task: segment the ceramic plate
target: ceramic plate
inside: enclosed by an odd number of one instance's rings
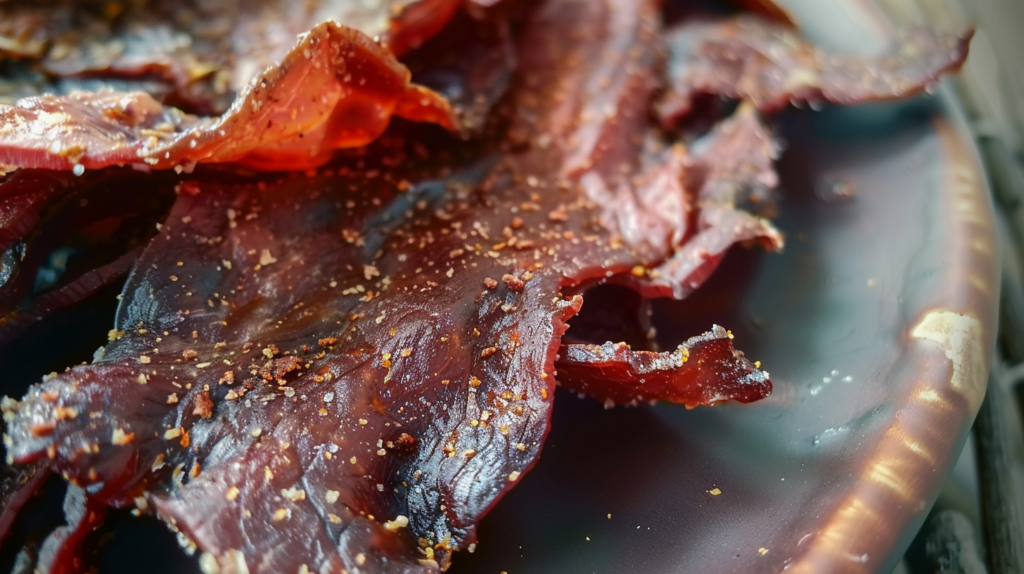
[[[539,464],[483,521],[478,552],[458,557],[451,572],[515,574],[721,572],[889,572],[919,528],[960,451],[983,396],[993,342],[998,285],[993,216],[984,179],[962,115],[946,89],[899,104],[792,111],[776,117],[776,127],[789,145],[781,162],[783,200],[778,224],[788,237],[784,254],[765,254],[741,250],[732,253],[711,281],[688,301],[655,305],[660,340],[669,347],[717,322],[733,330],[737,345],[770,370],[776,392],[760,404],[688,411],[674,406],[604,410],[598,403],[558,394],[551,433]],[[882,52],[895,33],[871,3],[851,0],[791,0],[781,2],[811,39],[832,50],[865,54]]]

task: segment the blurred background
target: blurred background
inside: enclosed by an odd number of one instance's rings
[[[1001,226],[1003,273],[999,344],[986,401],[959,461],[928,520],[894,573],[962,572],[967,574],[1024,572],[1024,526],[1019,519],[1024,513],[1024,442],[1022,438],[1024,403],[1024,220],[1024,24],[1024,0],[877,0],[897,24],[928,23],[952,30],[971,24],[978,29],[971,46],[971,55],[960,76],[951,81],[967,113],[985,166]]]

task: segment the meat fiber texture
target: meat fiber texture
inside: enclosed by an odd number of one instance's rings
[[[4,407],[10,459],[62,473],[70,481],[69,526],[50,539],[41,563],[53,573],[73,569],[75,545],[109,505],[156,513],[198,551],[204,570],[227,572],[437,572],[447,567],[454,552],[472,546],[478,520],[535,464],[548,429],[556,382],[613,404],[668,399],[692,407],[724,400],[754,401],[771,392],[768,375],[733,348],[731,334],[717,326],[668,353],[633,350],[621,345],[562,344],[567,320],[584,306],[587,288],[599,282],[624,283],[645,295],[684,297],[703,282],[733,243],[753,241],[781,249],[782,236],[763,215],[777,184],[773,163],[781,150],[753,102],[741,104],[734,114],[690,146],[677,145],[649,120],[649,105],[659,86],[661,56],[657,2],[548,0],[531,12],[518,35],[509,92],[478,139],[466,143],[422,127],[394,128],[355,158],[309,173],[257,178],[179,177],[177,203],[130,275],[108,344],[91,363],[50,377]],[[730,97],[734,92],[702,85],[700,89]],[[508,80],[498,72],[486,87]]]

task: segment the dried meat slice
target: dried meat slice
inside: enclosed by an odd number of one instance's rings
[[[85,571],[83,558],[81,554],[81,543],[88,534],[103,522],[107,509],[100,501],[89,496],[85,490],[72,484],[68,488],[64,502],[64,512],[67,522],[66,526],[60,526],[45,539],[40,550],[38,561],[34,571],[49,574],[74,574]]]
[[[156,233],[152,224],[166,214],[173,199],[173,192],[166,179],[127,170],[76,177],[71,174],[36,170],[18,170],[0,184],[0,247],[3,251],[0,261],[0,345],[11,342],[27,328],[61,308],[78,303],[127,274],[145,243]],[[150,193],[138,194],[139,185],[146,185]]]
[[[49,475],[49,470],[43,463],[16,467],[8,465],[0,468],[0,503],[3,509],[0,513],[0,541],[6,538],[10,532],[19,511],[39,489]]]
[[[781,151],[781,145],[750,105],[741,105],[733,116],[721,122],[706,136],[692,146],[692,157],[686,161],[687,169],[684,177],[693,207],[686,237],[667,260],[646,273],[638,274],[643,282],[638,288],[647,294],[684,298],[703,283],[716,268],[728,249],[736,243],[755,242],[769,250],[780,251],[784,244],[783,236],[766,217],[775,211],[774,192],[779,180],[773,163]]]
[[[304,564],[312,571],[431,571],[447,562],[450,552],[471,542],[475,521],[533,463],[545,434],[553,390],[552,361],[565,320],[581,302],[558,297],[563,274],[577,274],[571,263],[536,268],[532,249],[572,250],[559,239],[545,239],[538,228],[546,213],[534,213],[515,236],[534,243],[530,250],[500,249],[498,259],[465,247],[466,242],[511,225],[512,213],[494,213],[479,193],[439,199],[445,220],[425,210],[411,222],[401,222],[410,203],[393,181],[354,195],[349,186],[372,187],[361,179],[298,179],[268,189],[201,187],[194,196],[186,190],[164,230],[144,256],[126,291],[116,328],[125,334],[107,346],[100,361],[55,377],[35,388],[21,405],[11,407],[14,457],[23,461],[53,453],[52,465],[89,488],[97,500],[117,505],[132,504],[140,496],[224,567],[244,559],[250,572],[297,571]],[[382,238],[381,219],[397,218],[399,225]],[[530,197],[520,188],[506,192],[514,197]],[[413,190],[429,197],[434,184]],[[606,251],[603,256],[621,259],[629,254]],[[577,217],[565,224],[579,230]]]
[[[392,52],[400,56],[438,32],[461,4],[462,0],[320,0],[297,3],[280,0],[202,2],[198,1],[110,2],[97,3],[65,0],[43,4],[27,0],[13,0],[0,6],[0,52],[16,58],[38,61],[45,72],[61,77],[90,77],[110,82],[148,80],[166,84],[167,102],[204,115],[221,114],[258,73],[282,60],[297,36],[326,21],[334,21],[359,30],[371,37],[380,37]]]
[[[906,98],[921,91],[945,74],[958,70],[966,58],[973,31],[951,34],[920,28],[904,30],[890,53],[874,58],[832,55],[817,48],[799,36],[792,28],[757,17],[746,15],[723,21],[686,22],[667,34],[670,50],[668,90],[656,107],[656,114],[670,127],[690,111],[696,97],[706,94],[750,101],[762,111],[774,111],[795,102],[850,104]]]
[[[506,93],[515,70],[516,58],[510,23],[507,19],[485,17],[474,19],[467,14],[460,14],[453,19],[446,29],[403,61],[413,72],[413,81],[433,90],[445,97],[456,113],[461,130],[477,134],[484,129],[491,110]]]
[[[326,162],[338,148],[361,147],[377,138],[387,127],[392,113],[416,121],[435,122],[454,130],[456,121],[447,103],[438,94],[410,83],[410,72],[377,43],[355,29],[328,22],[314,28],[300,40],[279,65],[254,78],[229,111],[219,118],[200,118],[163,106],[146,93],[75,93],[65,96],[41,96],[20,101],[18,107],[0,106],[0,165],[81,171],[115,165],[135,164],[158,169],[191,169],[199,162],[219,163],[230,162],[265,171],[309,168]]]
[[[602,224],[620,241],[635,248],[664,253],[666,259],[653,266],[639,266],[626,275],[611,277],[611,281],[627,284],[649,297],[685,298],[709,277],[729,248],[736,243],[755,242],[770,250],[782,250],[784,238],[768,219],[775,211],[775,190],[779,181],[773,164],[781,152],[781,145],[751,105],[741,105],[733,116],[716,124],[712,131],[688,147],[674,145],[664,149],[649,145],[635,174],[626,178],[602,177],[595,171],[587,171],[580,179],[583,190],[599,211]]]
[[[601,214],[580,183],[585,174],[617,181],[640,167],[657,47],[657,2],[550,0],[532,15],[518,49],[527,71],[516,80],[509,129],[483,144],[441,145],[414,137],[388,136],[352,165],[338,171],[245,183],[183,182],[175,208],[129,278],[111,339],[93,364],[75,367],[32,388],[21,402],[6,404],[13,458],[23,463],[40,460],[86,488],[93,502],[155,511],[199,549],[205,568],[254,572],[436,572],[446,567],[454,551],[474,544],[476,523],[535,462],[548,429],[555,382],[555,359],[567,321],[584,303],[578,292],[596,280],[631,274],[638,267],[655,266],[672,252],[669,245],[630,246],[600,224]],[[616,115],[594,114],[590,100],[622,106]]]
[[[633,351],[626,343],[606,343],[602,345],[578,344],[563,345],[556,360],[557,377],[560,385],[583,395],[601,400],[609,407],[616,405],[635,405],[641,402],[663,401],[681,404],[689,408],[711,405],[723,401],[753,402],[768,397],[772,388],[768,373],[759,370],[759,364],[753,363],[733,348],[731,333],[716,325],[707,333],[690,338],[672,352]]]
[[[264,572],[299,571],[434,572],[448,565],[452,551],[472,545],[477,520],[534,464],[547,430],[555,383],[554,362],[566,320],[583,302],[571,292],[591,280],[664,259],[664,249],[639,249],[617,242],[597,224],[598,214],[565,167],[583,155],[562,145],[516,146],[518,133],[535,133],[566,109],[565,85],[542,81],[538,90],[527,77],[518,94],[518,111],[508,134],[487,151],[466,144],[467,158],[435,156],[427,162],[467,166],[443,177],[417,174],[414,161],[402,161],[400,171],[369,166],[330,175],[245,184],[183,183],[174,211],[128,280],[113,339],[92,365],[76,367],[33,388],[20,404],[8,404],[13,457],[23,462],[39,459],[86,486],[96,502],[152,508],[202,550],[205,566]],[[602,46],[575,44],[574,38],[605,38],[611,45],[655,43],[655,3],[594,3],[587,0],[551,1],[531,19],[522,51],[534,62],[549,59],[536,73],[568,79],[627,67],[639,75],[655,62],[646,50],[610,52],[611,57],[578,58]],[[616,89],[642,92],[612,98],[640,108],[617,118],[632,125],[587,131],[600,137],[644,126],[647,82],[624,81]],[[608,137],[610,148],[581,137],[580,145],[607,160],[630,161],[638,145]],[[575,131],[605,119],[584,116],[584,121],[559,124],[562,130]],[[396,166],[394,154],[380,162]]]

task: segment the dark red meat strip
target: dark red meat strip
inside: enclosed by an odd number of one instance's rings
[[[747,100],[763,111],[773,111],[795,102],[827,102],[846,104],[905,98],[923,90],[944,74],[959,68],[966,58],[972,30],[956,35],[918,28],[905,30],[891,53],[877,58],[867,58],[827,54],[803,39],[791,28],[756,17],[746,15],[725,21],[685,23],[667,34],[670,46],[669,89],[656,108],[661,120],[670,125],[689,112],[695,97],[704,94]]]
[[[621,281],[662,294],[684,295],[708,274],[729,244],[750,238],[778,247],[780,235],[754,214],[770,202],[776,144],[748,106],[690,150],[661,147],[646,125],[660,43],[656,33],[656,2],[550,0],[531,15],[517,46],[521,69],[502,117],[508,128],[471,145],[395,131],[341,171],[232,184],[200,180],[182,183],[176,208],[129,278],[111,342],[91,365],[75,367],[32,388],[21,402],[5,404],[13,458],[22,464],[40,460],[88,489],[89,504],[139,507],[157,513],[200,550],[204,567],[260,572],[434,572],[446,567],[454,551],[472,545],[479,519],[535,462],[548,427],[560,338],[583,299],[577,294],[596,281]],[[690,341],[692,357],[682,364],[672,356],[618,348],[564,347],[567,385],[619,403],[667,397],[690,405],[729,397],[749,401],[766,392],[767,379],[716,332]],[[614,383],[651,375],[653,388],[628,391]],[[612,205],[633,211],[633,219],[614,216]],[[594,369],[613,376],[595,386]],[[735,377],[733,381],[709,383],[711,374]]]
[[[19,511],[29,500],[41,486],[49,475],[49,470],[44,464],[32,464],[34,465],[14,466],[6,465],[0,468],[0,503],[2,507],[0,514],[0,540],[5,539],[9,533]]]
[[[329,22],[315,27],[297,43],[279,65],[254,78],[229,111],[219,118],[199,118],[162,105],[145,93],[75,93],[65,96],[42,96],[21,100],[16,107],[0,106],[0,165],[68,170],[134,164],[160,169],[192,169],[197,162],[233,162],[260,170],[301,169],[325,163],[337,149],[364,146],[384,132],[392,114],[455,128],[455,120],[447,103],[433,92],[409,83],[410,73],[382,47],[357,30]]]
[[[41,171],[20,171],[10,175],[0,185],[0,251],[7,251],[15,242],[29,234],[39,222],[42,214],[53,202],[62,197],[75,187],[74,178],[69,174],[65,174]],[[6,283],[9,278],[10,270],[6,268],[0,275],[4,276],[0,284]]]
[[[613,233],[616,240],[634,247],[665,253],[666,260],[654,266],[639,266],[614,281],[626,282],[648,296],[685,297],[704,282],[733,243],[754,241],[771,250],[781,250],[784,238],[765,217],[774,213],[774,190],[778,183],[773,163],[782,148],[751,106],[741,106],[733,116],[717,124],[712,131],[689,148],[674,146],[660,151],[648,149],[642,156],[643,161],[636,174],[627,178],[602,177],[595,171],[588,171],[581,178],[582,187],[600,211],[602,224]]]
[[[135,262],[139,254],[138,250],[127,253],[111,262],[86,272],[67,283],[53,290],[27,300],[0,318],[0,345],[4,345],[15,339],[33,324],[45,319],[57,310],[83,301],[103,288],[126,276]]]
[[[172,214],[128,281],[113,340],[95,363],[58,375],[33,388],[20,404],[7,407],[15,460],[43,459],[81,484],[89,484],[95,500],[124,507],[140,498],[204,552],[203,562],[255,572],[309,571],[420,572],[443,569],[453,551],[473,543],[476,522],[535,461],[548,427],[554,384],[554,359],[566,321],[583,303],[570,289],[663,260],[668,249],[628,246],[598,225],[599,216],[579,184],[580,172],[625,178],[621,165],[638,165],[657,44],[654,3],[557,0],[547,3],[530,19],[520,45],[521,62],[528,63],[515,94],[511,125],[497,144],[465,144],[468,157],[433,155],[426,163],[465,167],[439,177],[416,170],[416,151],[384,141],[382,164],[403,167],[381,171],[372,164],[342,173],[244,185],[184,183]],[[617,115],[590,114],[589,97],[618,104]],[[611,86],[588,82],[591,77],[611,78]]]
[[[6,178],[0,185],[0,249],[4,250],[0,262],[0,345],[13,340],[26,328],[50,315],[53,311],[77,303],[127,274],[145,243],[155,234],[154,221],[168,211],[173,195],[167,178],[127,171],[92,174],[77,178],[73,174],[20,169]],[[141,185],[145,185],[148,193],[138,193]]]
[[[413,72],[413,81],[434,90],[445,97],[455,111],[461,129],[471,133],[479,132],[484,128],[489,112],[506,92],[515,70],[515,49],[508,19],[500,18],[473,19],[464,13],[455,17],[446,29],[420,49],[402,60]]]
[[[581,394],[603,400],[607,406],[620,405],[633,405],[646,401],[666,401],[682,404],[689,408],[730,400],[748,403],[769,396],[772,387],[767,374],[733,348],[731,334],[716,325],[710,332],[689,339],[672,352],[635,351],[623,343],[608,343],[601,345],[570,344],[562,346],[556,361],[557,377],[560,385]]]
[[[647,283],[642,289],[653,293],[683,298],[703,283],[717,267],[728,248],[738,242],[756,242],[770,250],[782,250],[783,236],[764,216],[774,212],[774,191],[779,180],[773,165],[782,148],[750,105],[742,105],[733,116],[717,125],[709,135],[693,145],[693,158],[685,161],[688,168],[683,176],[692,199],[686,238],[666,261],[646,274]]]
[[[36,571],[48,574],[76,574],[85,571],[83,559],[81,555],[81,543],[88,534],[101,524],[106,514],[106,505],[100,501],[89,496],[83,488],[69,484],[64,503],[64,513],[68,524],[58,528],[45,539],[40,550]]]
[[[106,79],[149,79],[166,83],[170,102],[202,114],[219,114],[225,111],[237,93],[243,90],[256,75],[284,58],[297,36],[330,19],[356,29],[371,37],[379,37],[399,56],[438,33],[463,0],[318,0],[296,3],[285,0],[225,1],[170,0],[143,2],[60,0],[43,4],[30,0],[13,0],[0,6],[0,52],[19,58],[38,60],[46,72],[60,76],[87,76]]]

